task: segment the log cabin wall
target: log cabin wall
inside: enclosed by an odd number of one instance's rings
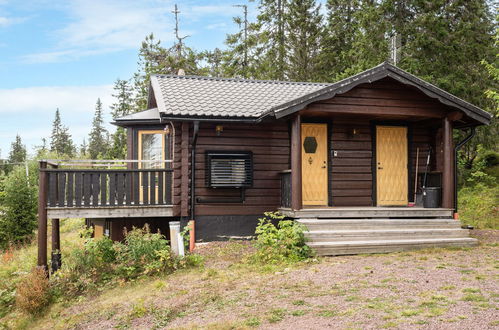
[[[290,140],[287,122],[276,121],[271,123],[247,124],[235,124],[221,123],[223,130],[217,137],[216,124],[208,123],[201,123],[197,142],[196,159],[196,197],[205,202],[196,203],[196,216],[220,216],[229,215],[233,216],[254,215],[260,215],[264,212],[277,210],[280,206],[280,172],[289,169],[290,159]],[[228,198],[232,199],[240,197],[240,189],[220,188],[208,188],[206,182],[206,151],[251,151],[253,155],[253,186],[245,189],[245,201],[241,203],[214,203],[206,202],[214,198],[219,199]]]
[[[329,183],[331,191],[330,194],[330,205],[335,206],[369,206],[373,205],[372,192],[373,179],[372,172],[372,159],[373,155],[371,129],[370,122],[368,119],[360,120],[356,120],[355,124],[350,120],[337,119],[332,121],[330,139],[330,164]],[[333,152],[338,152],[335,158]]]

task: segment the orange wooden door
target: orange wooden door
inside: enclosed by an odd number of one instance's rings
[[[314,205],[323,206],[328,204],[327,177],[327,124],[302,124],[301,129],[302,153],[302,195],[303,205]]]
[[[377,204],[380,206],[388,206],[407,205],[408,201],[408,156],[407,127],[393,126],[377,126],[376,131],[376,154],[377,168],[376,172],[377,188]]]

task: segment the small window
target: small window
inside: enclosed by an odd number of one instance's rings
[[[249,187],[252,185],[253,177],[253,161],[251,152],[232,152],[228,153],[220,152],[207,152],[207,186],[214,188],[236,188]]]

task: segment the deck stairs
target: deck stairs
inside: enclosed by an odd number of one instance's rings
[[[452,218],[452,210],[446,209],[400,208],[368,208],[364,209],[344,208],[332,208],[328,209],[305,209],[293,212],[293,217],[307,228],[306,234],[307,244],[315,250],[319,256],[334,255],[346,255],[368,253],[380,253],[404,251],[431,247],[468,246],[474,246],[478,244],[477,240],[469,237],[469,229],[461,229],[461,223]]]

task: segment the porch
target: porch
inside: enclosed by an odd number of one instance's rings
[[[41,160],[39,169],[38,236],[38,265],[43,267],[47,266],[47,221],[51,218],[52,226],[52,253],[60,254],[60,246],[59,221],[64,218],[108,219],[169,217],[173,216],[172,196],[173,178],[173,171],[170,160],[162,161],[148,160]],[[104,228],[98,232],[104,233]]]

